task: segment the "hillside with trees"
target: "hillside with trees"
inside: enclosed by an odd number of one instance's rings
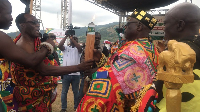
[[[118,24],[120,24],[118,22],[115,22],[111,23],[103,25],[97,25],[95,28],[96,31],[99,32],[100,32],[101,36],[102,37],[101,42],[103,42],[103,40],[108,40],[112,42],[116,42],[114,41],[118,40],[118,38],[117,34],[115,30],[115,28],[118,28]],[[75,35],[79,38],[79,42],[85,42],[86,40],[86,35],[87,27],[82,27],[79,29],[75,29]],[[10,33],[7,34],[13,39],[14,38],[18,35],[19,35],[19,32],[12,32]],[[39,31],[42,33],[44,33],[44,30]]]

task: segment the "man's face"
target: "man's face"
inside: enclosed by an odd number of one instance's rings
[[[51,40],[56,40],[56,36],[55,35],[50,35],[49,38],[53,39]]]
[[[21,28],[21,31],[23,31],[27,34],[34,38],[41,36],[40,35],[39,31],[40,29],[40,24],[38,20],[36,19],[37,18],[29,14],[26,14],[25,16],[26,20],[23,24],[22,22],[23,26],[23,28]]]
[[[176,24],[176,20],[171,16],[167,14],[165,17],[164,23],[165,27],[164,32],[165,30],[165,35],[164,39],[167,40],[171,40],[177,38]]]
[[[95,36],[95,45],[98,46],[100,44],[101,36],[102,35],[98,34],[96,35]]]
[[[127,20],[127,24],[124,26],[125,30],[124,32],[125,36],[126,39],[129,40],[135,36],[137,30],[137,26],[139,22],[139,21],[134,18],[129,18],[131,19]]]
[[[78,44],[78,38],[77,37],[73,37],[73,38]],[[70,39],[70,45],[72,45],[73,47],[74,44]]]
[[[8,1],[4,1],[3,5],[5,6],[3,7],[2,8],[0,12],[0,29],[5,29],[5,30],[9,29],[10,25],[11,26],[13,18],[12,17],[11,12],[12,14],[12,9],[11,5]]]

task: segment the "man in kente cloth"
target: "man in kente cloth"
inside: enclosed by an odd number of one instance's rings
[[[51,66],[51,62],[47,58],[37,66],[34,68],[29,68],[25,66],[21,65],[17,63],[12,63],[12,75],[15,86],[13,95],[18,105],[16,106],[18,111],[23,112],[50,112],[52,111],[51,104],[52,90],[56,89],[55,88],[55,84],[52,79],[53,77],[51,76],[58,76],[75,72],[83,71],[91,68],[92,63],[93,65],[93,60],[90,60],[82,63],[78,65],[70,66]],[[39,49],[39,45],[41,45],[45,47],[48,47],[46,42],[41,43],[39,38],[39,29],[40,25],[37,19],[32,15],[28,13],[22,13],[17,16],[16,20],[16,24],[19,29],[21,33],[14,41],[16,45],[20,47],[29,53],[33,53],[38,51]],[[51,52],[52,54],[53,50],[50,48],[48,48]],[[45,65],[45,63],[47,64],[49,65]]]
[[[172,8],[166,13],[164,22],[165,26],[165,40],[177,40],[177,41],[186,43],[195,51],[196,55],[196,63],[195,63],[193,68],[194,78],[194,82],[192,83],[185,84],[181,87],[182,97],[181,108],[181,112],[199,112],[200,108],[200,85],[200,57],[200,38],[199,34],[200,18],[200,9],[197,5],[190,3],[185,2],[187,3],[182,3]],[[163,97],[164,97],[157,105],[157,106],[160,110],[158,111],[162,112],[166,112],[166,97],[165,99],[166,93],[166,88],[167,87],[163,86]]]
[[[80,101],[84,95],[87,91],[88,89],[89,84],[90,86],[90,82],[87,81],[87,77],[91,78],[93,73],[97,71],[99,67],[97,66],[95,62],[94,63],[91,70],[87,70],[83,72],[82,73],[82,78],[80,86],[79,95],[79,103]],[[101,35],[99,32],[95,32],[95,39],[94,48],[96,52],[102,52],[100,45]],[[81,57],[81,61],[84,61],[85,59],[85,50],[83,50]]]
[[[24,65],[28,67],[33,67],[39,64],[44,58],[48,53],[48,49],[47,49],[44,47],[41,48],[39,52],[29,54],[22,49],[16,46],[10,37],[7,35],[2,31],[0,31],[0,75],[0,112],[12,112],[16,110],[13,110],[13,91],[14,85],[11,80],[10,69],[10,61],[13,61]],[[8,30],[12,23],[12,19],[13,20],[11,13],[12,13],[12,8],[10,2],[7,0],[0,0],[0,29]],[[47,42],[50,42],[48,39]]]
[[[149,33],[157,23],[156,19],[145,11],[137,9],[131,14],[125,27],[125,34],[126,42],[113,52],[107,61],[105,65],[97,70],[93,75],[93,79],[85,96],[84,96],[79,104],[77,111],[80,112],[89,112],[93,111],[112,112],[117,111],[124,112],[128,112],[130,111],[135,112],[139,111],[140,112],[151,112],[155,110],[156,99],[158,96],[153,83],[153,79],[155,76],[158,63],[158,52],[154,45],[149,40]],[[105,58],[101,57],[98,64],[100,66],[105,63]]]

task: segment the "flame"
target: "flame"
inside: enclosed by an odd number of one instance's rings
[[[96,17],[96,15],[94,15],[92,19],[92,21],[93,23]]]

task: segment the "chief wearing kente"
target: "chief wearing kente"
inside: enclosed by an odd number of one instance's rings
[[[152,42],[151,44],[149,37],[149,33],[157,23],[156,19],[145,11],[137,9],[131,14],[125,27],[125,35],[126,41],[123,45],[119,45],[118,49],[115,50],[111,55],[104,66],[98,69],[93,75],[93,79],[87,92],[80,103],[78,108],[78,112],[82,111],[86,112],[95,111],[100,111],[113,112],[117,110],[121,112],[128,111],[138,112],[145,111],[151,111],[155,110],[155,106],[157,94],[153,85],[153,79],[155,76],[157,71],[156,70],[158,63],[158,56],[159,54]],[[99,64],[105,63],[104,61],[104,57],[100,57]]]

